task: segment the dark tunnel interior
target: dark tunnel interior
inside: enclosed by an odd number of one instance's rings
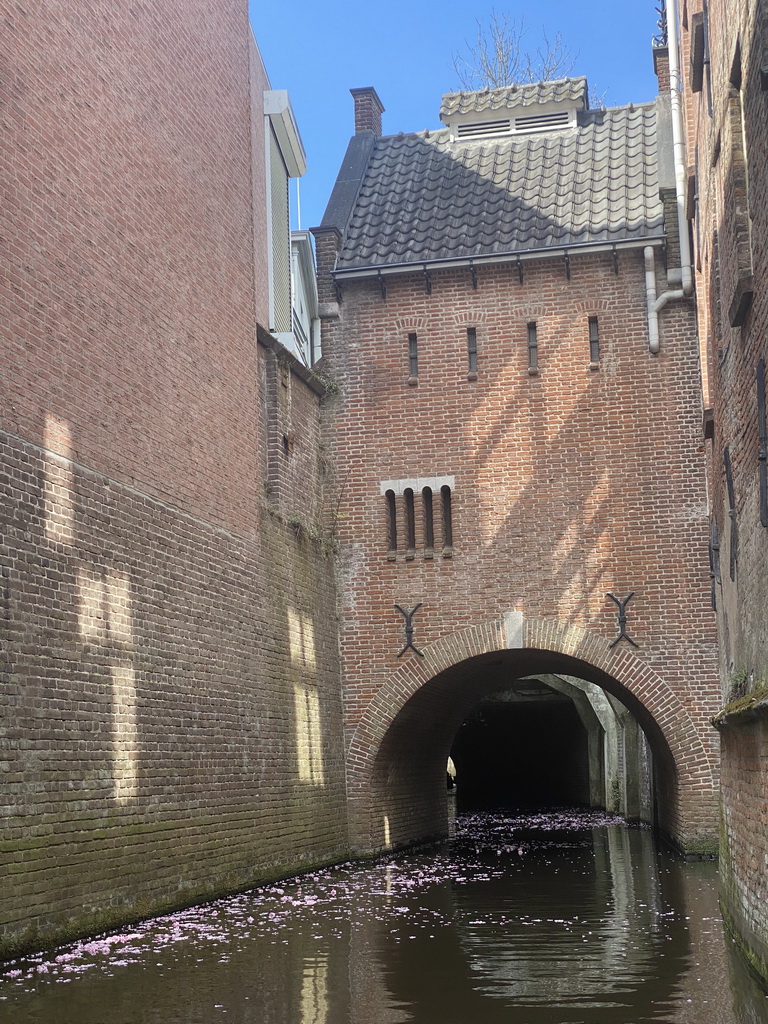
[[[589,771],[587,734],[571,699],[482,704],[460,726],[450,753],[456,769],[456,792],[457,810],[461,812],[507,808],[532,809],[571,806],[589,806]]]

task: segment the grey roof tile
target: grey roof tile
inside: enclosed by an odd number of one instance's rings
[[[658,193],[656,113],[653,105],[581,112],[577,127],[533,134],[451,141],[450,130],[377,138],[346,226],[336,269],[343,270],[505,254],[540,248],[604,241],[617,242],[660,235],[662,228],[662,209]]]
[[[572,102],[575,106],[586,107],[588,87],[586,77],[577,77],[544,82],[516,85],[490,90],[451,93],[443,96],[439,117],[444,121],[451,116],[468,113],[479,113],[535,104],[549,103]]]

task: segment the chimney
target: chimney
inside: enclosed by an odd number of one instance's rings
[[[382,133],[382,114],[385,108],[373,87],[364,87],[349,90],[354,100],[354,111],[355,135],[367,131],[372,131],[376,137],[380,137]]]
[[[670,91],[670,71],[669,52],[667,46],[654,46],[653,51],[654,70],[658,80],[658,87],[660,95]]]

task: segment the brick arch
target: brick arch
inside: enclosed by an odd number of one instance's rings
[[[625,645],[610,649],[605,638],[586,629],[551,620],[525,618],[520,612],[507,612],[503,617],[460,630],[422,648],[424,657],[411,656],[385,682],[368,705],[351,738],[347,758],[347,780],[351,819],[361,822],[379,751],[387,734],[406,705],[423,688],[443,672],[479,656],[514,650],[549,653],[579,660],[609,679],[618,697],[628,697],[642,715],[640,724],[651,725],[673,765],[675,793],[680,788],[679,806],[669,809],[667,831],[683,848],[696,849],[697,837],[716,836],[717,778],[715,748],[708,749],[682,701],[661,676]]]

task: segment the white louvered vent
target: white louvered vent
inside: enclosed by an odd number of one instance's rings
[[[543,131],[549,129],[568,126],[571,119],[571,111],[562,111],[560,112],[542,114],[516,118],[514,125],[516,133],[525,132]]]
[[[513,119],[504,119],[458,124],[455,129],[457,138],[463,139],[495,137],[538,132],[569,127],[573,122],[574,111],[568,110],[539,114],[533,114]]]
[[[493,136],[510,134],[512,127],[509,118],[501,120],[464,124],[457,125],[457,133],[459,138],[467,138]]]

